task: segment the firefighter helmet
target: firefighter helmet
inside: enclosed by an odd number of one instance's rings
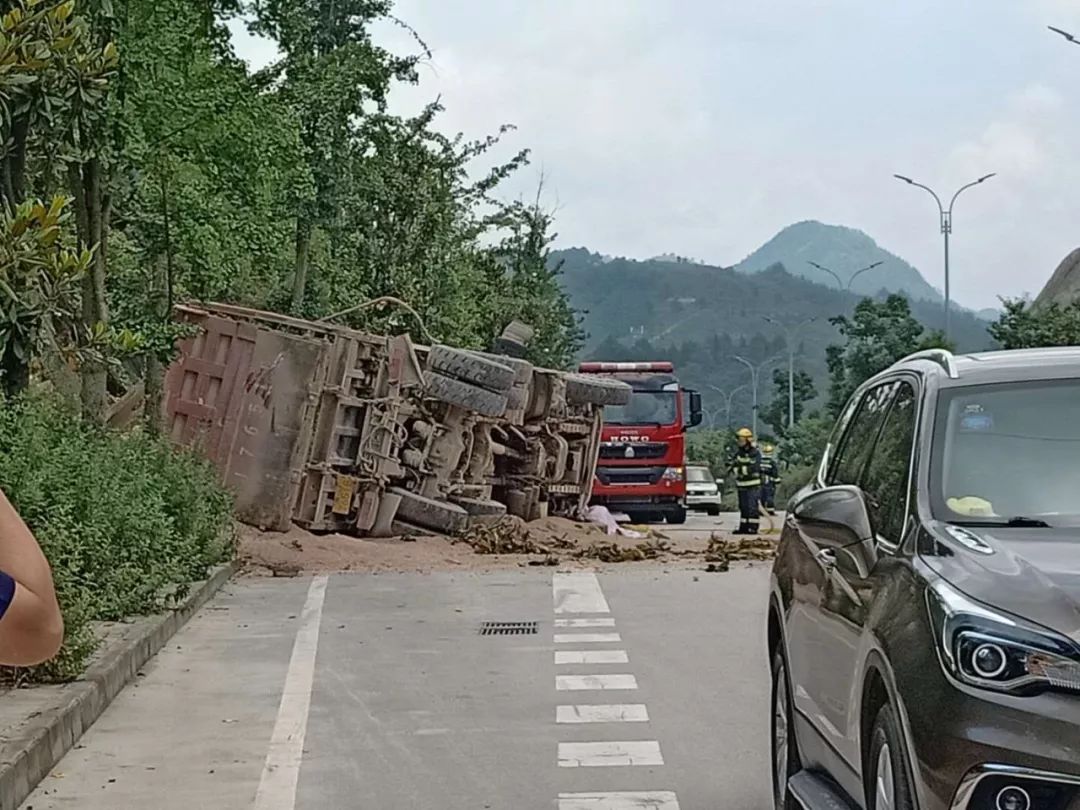
[[[765,443],[762,449],[766,453],[770,453],[774,452],[775,448],[771,443]]]
[[[753,432],[748,428],[744,427],[737,430],[736,436],[741,439],[753,439]]]

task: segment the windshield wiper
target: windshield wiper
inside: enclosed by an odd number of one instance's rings
[[[1007,518],[980,520],[959,520],[949,521],[950,524],[963,527],[974,527],[987,526],[1017,528],[1051,528],[1051,525],[1043,519],[1024,516],[1014,516]]]

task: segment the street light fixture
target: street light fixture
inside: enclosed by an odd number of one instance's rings
[[[1047,25],[1049,30],[1060,35],[1072,44],[1080,45],[1080,40],[1072,34],[1056,27]]]
[[[933,189],[906,176],[898,174],[892,175],[897,179],[926,191],[934,198],[939,210],[941,232],[944,238],[944,288],[945,298],[944,329],[946,340],[950,339],[950,308],[949,236],[952,232],[952,218],[954,204],[961,193],[968,189],[978,185],[995,176],[997,173],[990,173],[960,187],[953,196],[947,209],[943,206],[941,199]]]
[[[705,384],[710,388],[718,392],[725,401],[725,426],[730,428],[731,424],[731,419],[730,415],[733,398],[739,392],[748,388],[749,384],[744,384],[735,388],[729,393],[714,385],[710,384]]]
[[[758,397],[760,372],[769,364],[780,358],[779,355],[770,358],[757,365],[755,365],[748,360],[740,356],[732,355],[732,358],[746,366],[751,371],[752,397],[752,431],[756,439],[758,432],[758,414],[759,402]]]
[[[883,260],[877,261],[858,270],[850,276],[847,282],[843,282],[838,274],[829,268],[822,265],[816,262],[808,260],[808,263],[814,267],[829,274],[837,281],[839,288],[846,291],[850,291],[852,283],[857,276],[883,264]]]
[[[788,429],[792,428],[795,422],[794,413],[794,335],[803,327],[815,321],[815,317],[809,318],[793,326],[788,326],[770,316],[762,316],[764,320],[777,326],[785,332],[785,337],[788,354]],[[871,267],[881,263],[880,261]]]

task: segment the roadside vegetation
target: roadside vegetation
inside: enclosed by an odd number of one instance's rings
[[[0,483],[38,539],[51,564],[65,622],[65,644],[59,657],[35,670],[5,671],[4,680],[67,680],[79,674],[96,643],[92,624],[160,611],[186,592],[187,584],[203,578],[211,566],[228,559],[232,550],[231,504],[208,464],[191,454],[174,452],[162,442],[139,434],[117,435],[86,424],[49,399],[29,394],[23,399],[0,406]]]
[[[162,375],[184,330],[171,316],[177,301],[216,300],[313,318],[330,316],[355,327],[484,348],[513,317],[536,326],[531,359],[554,367],[568,364],[582,343],[579,322],[548,263],[553,223],[540,193],[528,202],[502,199],[503,181],[529,164],[511,125],[475,138],[442,133],[439,100],[403,116],[390,113],[387,101],[396,87],[415,83],[429,53],[424,42],[393,14],[390,0],[9,0],[0,5],[0,390],[0,484],[33,529],[54,568],[68,632],[60,658],[33,672],[6,672],[6,679],[63,679],[78,675],[94,645],[92,624],[161,609],[183,587],[230,554],[229,498],[206,465],[159,440]],[[110,404],[140,382],[146,391],[145,420],[124,435],[104,430]],[[273,41],[278,60],[255,72],[232,51],[230,21]],[[379,46],[372,31],[380,28],[409,31],[412,45],[400,54]],[[406,305],[359,306],[389,296]]]

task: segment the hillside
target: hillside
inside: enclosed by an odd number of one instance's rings
[[[941,301],[941,293],[927,282],[916,268],[878,245],[873,239],[860,230],[805,220],[787,227],[733,268],[739,273],[758,273],[780,263],[792,274],[828,286],[836,287],[836,280],[828,274],[811,266],[808,262],[813,261],[834,271],[846,284],[855,271],[881,260],[880,266],[859,275],[850,286],[853,291],[870,296],[883,289],[904,293],[912,300]]]
[[[583,313],[588,339],[584,355],[596,360],[673,359],[678,363],[684,381],[702,391],[706,407],[723,415],[722,400],[713,387],[728,391],[749,381],[749,371],[730,356],[739,353],[755,363],[781,354],[775,366],[783,365],[786,357],[782,330],[764,320],[766,315],[788,325],[812,318],[816,319],[799,332],[798,366],[812,374],[820,392],[827,387],[825,348],[841,340],[828,318],[840,314],[850,314],[861,296],[792,276],[780,265],[752,274],[684,261],[639,261],[601,256],[581,248],[553,252],[551,261],[562,262],[562,281],[574,307]],[[960,350],[986,349],[991,343],[985,323],[971,313],[953,313],[954,337]],[[920,300],[912,302],[913,313],[932,330],[942,326],[942,305]],[[745,420],[749,414],[749,392],[735,399],[732,417]],[[770,372],[765,372],[760,390],[763,404],[772,388]]]

